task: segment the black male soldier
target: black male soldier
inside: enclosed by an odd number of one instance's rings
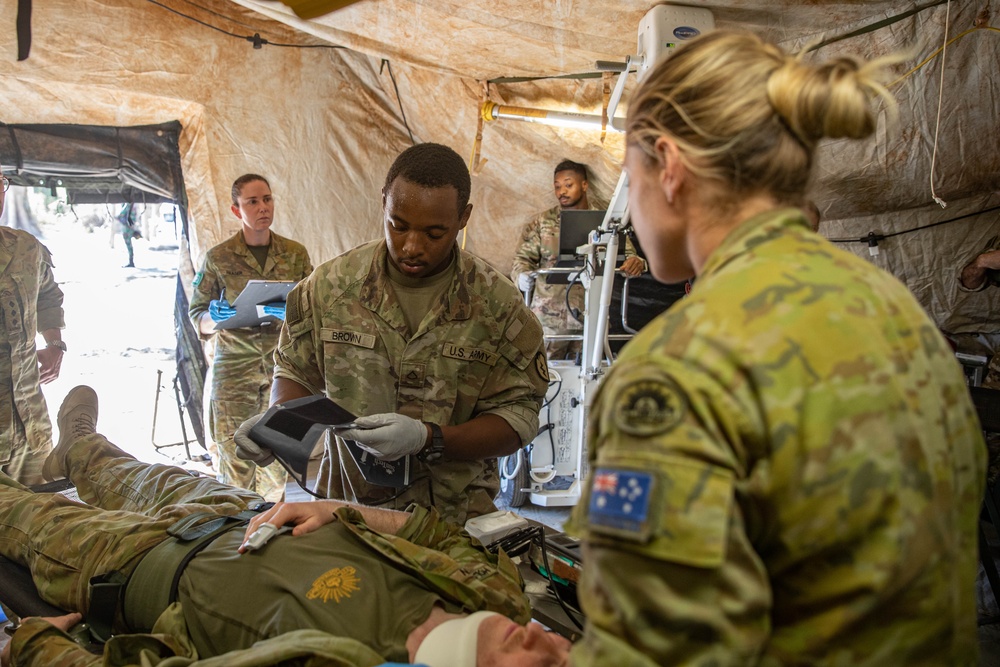
[[[455,241],[472,214],[470,174],[461,156],[446,146],[429,143],[407,148],[390,167],[382,192],[385,238],[356,248],[322,265],[288,295],[286,320],[276,352],[272,404],[322,393],[356,416],[368,429],[341,433],[383,460],[394,460],[411,454],[413,484],[402,491],[368,484],[340,438],[329,443],[320,469],[319,487],[329,497],[401,509],[412,503],[434,507],[448,518],[463,523],[469,517],[491,512],[499,486],[495,457],[511,454],[536,436],[540,406],[549,382],[540,326],[511,282],[480,259],[459,249]],[[265,461],[272,455],[241,435],[255,422],[249,419],[236,436],[241,455]]]
[[[548,335],[580,334],[583,326],[566,307],[566,285],[548,283],[544,276],[538,277],[536,273],[539,269],[550,269],[557,263],[560,249],[560,213],[569,210],[600,210],[599,206],[588,196],[589,184],[586,165],[570,160],[563,160],[554,169],[554,191],[558,204],[531,220],[523,229],[521,243],[515,255],[511,276],[522,292],[529,293],[534,289],[530,307],[539,319]],[[554,341],[545,345],[549,359],[575,358],[582,346],[580,341]],[[637,254],[631,241],[626,238],[625,253],[626,258],[619,269],[632,278],[646,271],[645,263]],[[577,285],[570,290],[570,306],[579,312],[583,309],[583,289]]]

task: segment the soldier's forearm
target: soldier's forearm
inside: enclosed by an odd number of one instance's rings
[[[959,280],[966,289],[976,290],[983,286],[986,278],[986,270],[979,267],[975,261],[962,268]]]
[[[517,451],[522,444],[517,433],[502,417],[492,414],[482,414],[463,424],[452,426],[442,426],[442,433],[444,437],[444,457],[454,460],[480,460],[508,455]]]
[[[210,315],[207,311],[202,313],[198,321],[199,325],[198,328],[200,333],[205,336],[209,336],[216,332],[214,328],[215,324]]]

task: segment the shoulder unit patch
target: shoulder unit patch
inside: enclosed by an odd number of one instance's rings
[[[644,436],[656,435],[668,432],[681,423],[687,411],[687,401],[680,389],[669,377],[654,379],[641,379],[628,384],[619,390],[615,398],[613,411],[615,424],[620,431],[631,435]]]

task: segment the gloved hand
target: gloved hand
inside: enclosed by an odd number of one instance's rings
[[[217,323],[224,321],[228,319],[236,314],[236,310],[231,306],[227,300],[224,299],[220,300],[212,300],[209,304],[209,313],[212,320]]]
[[[243,460],[253,461],[260,466],[267,466],[276,459],[272,451],[259,445],[250,438],[250,431],[265,414],[261,413],[249,418],[239,426],[234,435],[237,457]]]
[[[264,314],[274,317],[283,321],[285,320],[286,304],[280,301],[264,305],[263,310]]]
[[[414,454],[423,449],[428,439],[428,429],[423,423],[404,415],[393,413],[381,413],[358,418],[354,421],[359,425],[367,428],[350,429],[337,433],[343,439],[356,441],[361,448],[380,459],[393,461],[409,454]]]
[[[523,272],[518,274],[517,286],[519,290],[526,293],[531,291],[535,284],[536,276],[533,272]]]

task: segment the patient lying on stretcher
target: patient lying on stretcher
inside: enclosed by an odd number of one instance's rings
[[[472,543],[459,527],[420,507],[400,513],[330,501],[266,505],[259,496],[171,466],[140,463],[96,433],[97,397],[90,387],[77,387],[69,393],[57,416],[61,439],[44,467],[48,478],[69,477],[86,506],[56,494],[34,494],[6,476],[0,476],[0,554],[29,568],[41,598],[63,609],[86,613],[92,624],[103,618],[114,631],[101,656],[90,654],[63,631],[80,620],[80,613],[55,619],[25,618],[3,655],[3,665],[155,665],[175,655],[171,665],[270,665],[311,658],[321,665],[377,665],[386,661],[417,662],[435,667],[466,665],[564,665],[568,659],[569,642],[529,622],[530,612],[516,568],[504,554],[491,555]],[[261,543],[244,544],[263,524],[292,527]],[[102,605],[89,584],[92,578],[121,589]]]

